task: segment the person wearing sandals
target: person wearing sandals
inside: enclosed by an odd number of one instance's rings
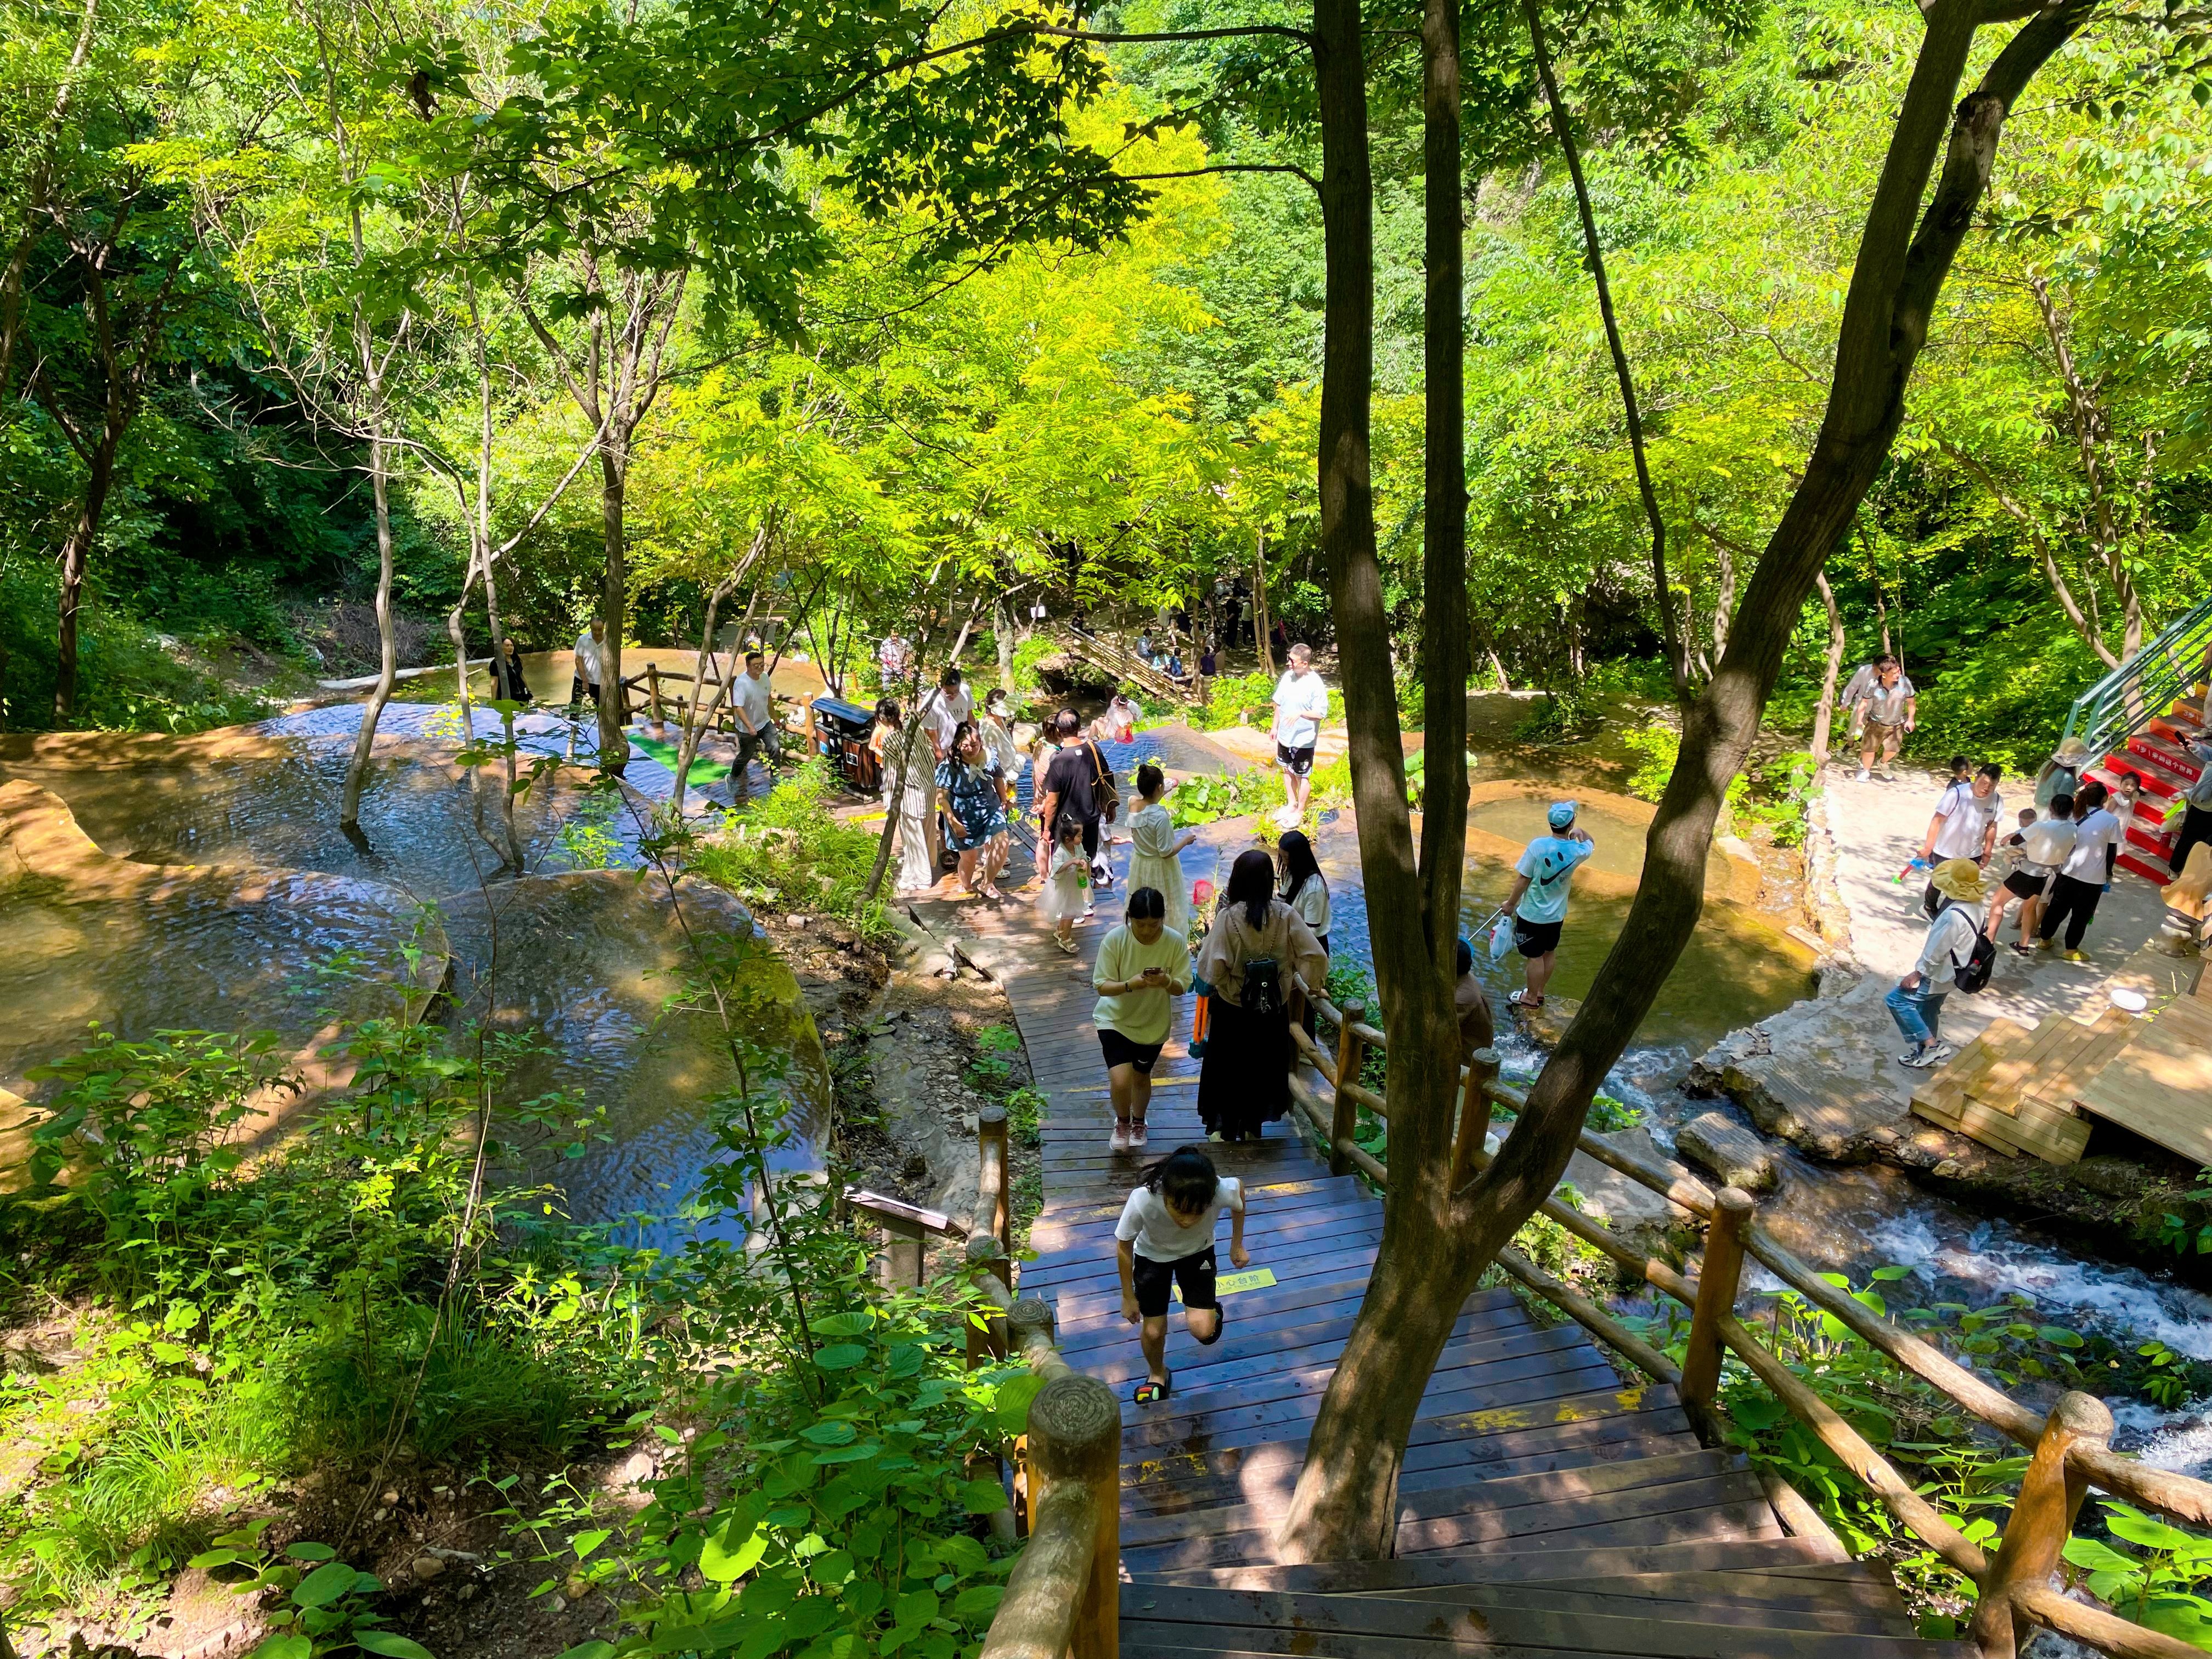
[[[1509,1003],[1528,1011],[1543,1007],[1546,988],[1555,968],[1557,947],[1563,930],[1573,871],[1595,853],[1594,842],[1587,832],[1575,826],[1576,805],[1569,800],[1552,804],[1547,815],[1551,834],[1532,840],[1516,865],[1516,880],[1506,904],[1513,915],[1513,944],[1525,961],[1525,989],[1510,994]]]
[[[1224,1326],[1217,1287],[1215,1236],[1218,1215],[1225,1209],[1231,1218],[1231,1261],[1242,1270],[1251,1260],[1243,1243],[1246,1201],[1240,1181],[1219,1176],[1203,1148],[1185,1145],[1148,1170],[1129,1196],[1115,1228],[1123,1318],[1133,1324],[1141,1322],[1140,1345],[1148,1374],[1133,1392],[1135,1404],[1148,1405],[1167,1401],[1173,1383],[1164,1355],[1171,1285],[1180,1288],[1187,1328],[1200,1345],[1209,1346],[1218,1340]]]
[[[1325,985],[1328,957],[1305,921],[1277,895],[1275,862],[1263,848],[1253,848],[1238,855],[1194,969],[1209,993],[1210,1013],[1196,1106],[1211,1137],[1231,1142],[1261,1138],[1261,1126],[1287,1114],[1292,1053],[1289,1022],[1291,996],[1297,983],[1318,991]]]
[[[1062,951],[1074,955],[1079,949],[1073,935],[1075,926],[1091,913],[1090,886],[1091,863],[1083,844],[1083,825],[1071,815],[1061,815],[1057,821],[1057,845],[1052,854],[1047,878],[1041,884],[1036,902],[1040,915],[1053,929],[1055,944]]]
[[[963,885],[969,893],[996,900],[1005,896],[994,883],[1006,859],[1007,826],[1002,776],[997,759],[988,750],[975,720],[964,718],[957,724],[946,755],[936,768],[935,781]]]
[[[1166,896],[1155,886],[1135,886],[1128,896],[1124,924],[1109,933],[1100,945],[1092,980],[1098,996],[1093,1015],[1108,1072],[1115,1123],[1109,1147],[1116,1152],[1144,1147],[1152,1072],[1173,1022],[1172,1000],[1190,989],[1190,959],[1185,934],[1165,925]]]

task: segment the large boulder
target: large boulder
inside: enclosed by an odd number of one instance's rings
[[[1723,1185],[1734,1186],[1754,1194],[1771,1189],[1779,1179],[1777,1152],[1760,1135],[1718,1111],[1705,1113],[1679,1127],[1675,1135],[1675,1146],[1683,1158],[1713,1175]]]

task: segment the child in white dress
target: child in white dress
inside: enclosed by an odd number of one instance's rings
[[[1089,898],[1090,862],[1083,845],[1081,823],[1069,816],[1062,816],[1056,825],[1057,842],[1050,861],[1048,877],[1036,900],[1040,915],[1053,926],[1055,941],[1063,951],[1073,954],[1079,949],[1073,936],[1075,924],[1084,915]]]
[[[1127,822],[1133,847],[1127,887],[1132,892],[1148,886],[1161,891],[1167,904],[1165,925],[1178,933],[1187,932],[1190,925],[1190,909],[1179,859],[1182,850],[1199,839],[1195,830],[1177,831],[1162,800],[1165,787],[1164,774],[1158,766],[1147,761],[1137,769],[1136,782],[1143,804]]]

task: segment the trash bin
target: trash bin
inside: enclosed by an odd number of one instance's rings
[[[813,701],[811,706],[813,721],[815,754],[829,762],[835,773],[851,788],[871,793],[879,786],[880,765],[868,742],[876,720],[872,710],[826,695]]]

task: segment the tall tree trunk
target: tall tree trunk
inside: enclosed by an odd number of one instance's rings
[[[1273,652],[1266,599],[1265,533],[1262,528],[1255,532],[1254,605],[1255,636],[1263,672],[1272,678],[1277,672]]]
[[[599,609],[605,635],[598,717],[599,756],[601,770],[620,775],[628,762],[626,694],[621,684],[627,595],[625,497],[630,431],[610,425],[600,447],[604,562]]]
[[[1728,652],[1704,693],[1685,710],[1680,753],[1648,835],[1644,875],[1625,927],[1495,1160],[1461,1192],[1437,1196],[1449,1181],[1449,1088],[1435,1086],[1457,1070],[1447,979],[1418,972],[1428,941],[1407,927],[1376,929],[1376,972],[1390,1022],[1391,1175],[1383,1242],[1365,1302],[1324,1400],[1286,1527],[1285,1559],[1366,1559],[1387,1553],[1394,1539],[1395,1469],[1452,1316],[1485,1267],[1553,1190],[1570,1159],[1591,1098],[1635,1034],[1698,921],[1712,833],[1728,784],[1741,769],[1803,605],[1895,439],[1908,382],[1944,279],[1984,193],[2008,110],[2035,72],[2090,16],[2095,0],[2068,0],[2023,24],[1972,93],[1953,108],[1983,0],[1932,0],[1920,52],[1867,216],[1840,329],[1828,407],[1808,465],[1751,574]],[[1358,664],[1384,659],[1379,605],[1362,602],[1373,570],[1370,539],[1364,568],[1335,562],[1336,605],[1352,729],[1362,860],[1372,912],[1394,918],[1420,914],[1404,838],[1384,830],[1398,757],[1374,736],[1391,726],[1385,687]],[[1357,34],[1354,0],[1317,0],[1322,47],[1325,234],[1330,232],[1330,116],[1343,112],[1330,76],[1331,49]],[[1331,307],[1323,386],[1323,525],[1330,527],[1330,440],[1346,428],[1330,419],[1328,370],[1339,355],[1341,314]],[[1338,255],[1364,256],[1367,244],[1329,234],[1331,299],[1338,297]],[[1948,125],[1948,155],[1924,216],[1918,209]],[[1443,872],[1430,867],[1421,884],[1435,892]]]
[[[344,829],[357,828],[362,793],[380,720],[396,686],[396,637],[391,612],[395,559],[390,514],[388,461],[380,416],[374,416],[370,440],[370,471],[380,571],[374,604],[380,647],[379,678],[362,714],[343,784],[339,823]]]
[[[1822,688],[1815,710],[1810,748],[1815,770],[1825,765],[1829,757],[1833,715],[1841,664],[1845,649],[1846,637],[1842,618],[1825,571],[1816,575],[1816,585],[1825,608],[1828,628],[1828,639],[1825,654]]]
[[[1359,1313],[1325,1395],[1277,1549],[1285,1562],[1380,1558],[1392,1553],[1400,1467],[1422,1389],[1456,1317],[1458,1299],[1434,1294],[1434,1273],[1462,1254],[1449,1181],[1459,1068],[1455,986],[1466,811],[1466,692],[1470,649],[1466,586],[1459,21],[1456,0],[1425,0],[1422,32],[1425,240],[1425,359],[1424,722],[1430,769],[1417,866],[1406,799],[1402,750],[1367,471],[1372,328],[1371,200],[1358,0],[1316,0],[1316,35],[1323,149],[1322,204],[1328,254],[1321,459],[1323,544],[1330,561],[1363,872],[1372,914],[1420,924],[1374,929],[1374,968],[1394,1036],[1386,1054],[1395,1176],[1386,1195],[1384,1238]]]
[[[1000,688],[1011,697],[1014,690],[1014,622],[1011,605],[1003,592],[994,599],[994,645]]]
[[[61,582],[58,610],[57,667],[52,712],[58,722],[68,721],[76,713],[79,659],[79,618],[86,568],[103,518],[106,498],[112,486],[118,435],[111,426],[94,445],[88,460],[88,475],[77,512],[60,552]]]

